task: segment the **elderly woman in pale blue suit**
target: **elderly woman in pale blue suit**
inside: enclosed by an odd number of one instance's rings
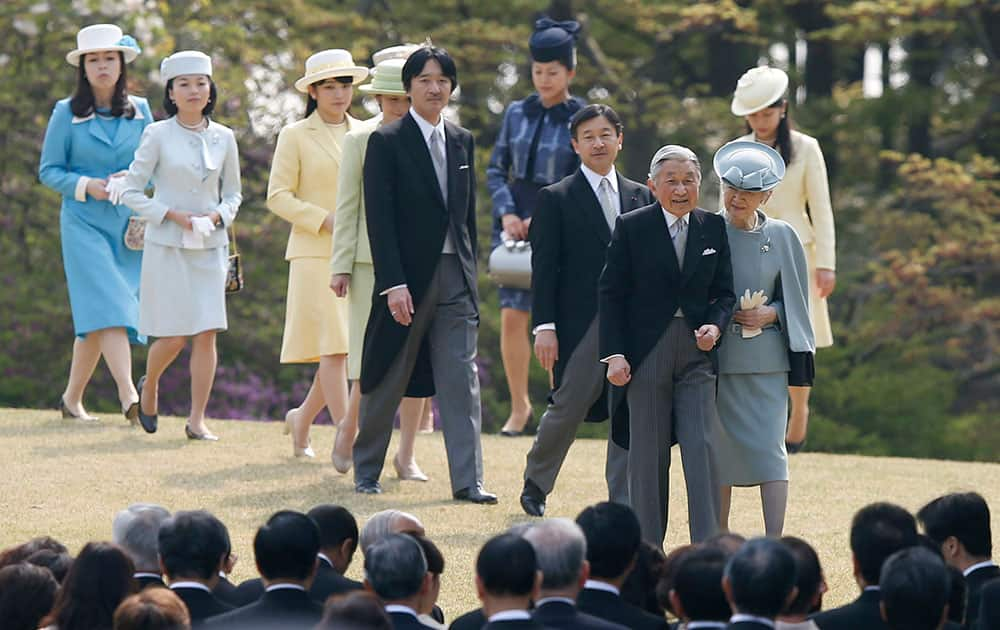
[[[147,220],[144,261],[142,270],[139,327],[141,332],[157,338],[148,353],[146,374],[139,382],[139,420],[147,433],[157,431],[158,380],[191,338],[191,408],[185,432],[189,440],[218,440],[205,424],[205,413],[217,366],[216,335],[227,328],[225,290],[228,262],[228,242],[226,230],[234,221],[242,199],[237,143],[232,130],[208,118],[218,98],[209,56],[197,51],[180,51],[163,60],[160,78],[166,82],[164,108],[171,117],[147,127],[126,177],[122,197],[125,203]],[[144,190],[150,179],[156,188],[151,198]]]
[[[732,486],[760,486],[766,535],[780,536],[783,528],[788,492],[788,464],[784,438],[787,415],[787,386],[812,386],[815,345],[809,307],[809,273],[804,249],[795,231],[787,222],[767,217],[761,209],[786,171],[781,155],[769,146],[750,141],[734,141],[719,149],[713,165],[722,182],[728,238],[731,250],[735,293],[740,297],[740,306],[718,349],[719,369],[717,397],[718,416],[712,430],[721,491],[720,528],[727,531]]]
[[[78,68],[76,89],[72,97],[57,101],[47,128],[40,161],[40,182],[61,194],[60,231],[63,259],[76,337],[68,382],[60,401],[63,417],[94,422],[83,406],[83,393],[102,354],[116,383],[121,407],[128,420],[136,420],[138,395],[132,382],[130,344],[146,342],[138,331],[138,292],[142,253],[125,248],[123,239],[131,212],[126,206],[110,203],[106,182],[128,168],[145,127],[153,121],[146,99],[128,95],[126,65],[140,53],[136,42],[112,24],[98,24],[81,29],[77,38],[78,47],[66,56],[70,64]]]

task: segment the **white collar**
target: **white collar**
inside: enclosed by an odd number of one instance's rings
[[[411,105],[409,112],[417,124],[425,141],[429,144],[429,140],[432,133],[436,130],[440,130],[442,141],[446,136],[445,134],[444,117],[441,113],[439,122],[435,125],[418,114]]]
[[[183,589],[196,589],[211,593],[211,589],[206,585],[198,582],[190,581],[178,581],[176,582],[172,582],[169,586],[170,590]]]
[[[488,618],[488,622],[515,620],[527,620],[531,618],[530,613],[526,610],[518,610],[506,610],[495,613]]]
[[[863,588],[863,592],[868,592],[873,591],[877,592],[881,590],[879,585],[870,585]]]
[[[327,564],[332,568],[333,568],[333,564],[329,557],[323,553],[318,553],[317,555],[319,559],[323,561]]]
[[[684,625],[685,630],[695,630],[722,629],[727,626],[727,622],[711,621],[691,621]]]
[[[540,599],[535,603],[535,607],[538,608],[547,603],[558,602],[567,603],[575,607],[576,603],[573,599],[565,597],[557,596],[552,597],[548,597]]]
[[[756,623],[774,628],[775,626],[775,621],[771,619],[747,614],[737,613],[732,616],[730,620],[730,624],[746,622]]]
[[[278,590],[296,590],[304,592],[307,590],[302,586],[297,584],[285,583],[280,583],[278,584],[273,584],[266,587],[265,591],[270,592]]]
[[[90,114],[81,117],[74,115],[71,121],[71,124],[77,124],[91,120],[96,118],[96,112],[92,111]],[[134,101],[132,101],[133,105],[134,113],[132,120],[144,120],[144,115],[139,107],[136,106]],[[129,97],[129,98],[131,102],[131,97]]]
[[[385,611],[388,613],[404,613],[412,615],[415,617],[419,616],[417,612],[411,607],[399,604],[387,604],[385,607]]]
[[[618,194],[618,182],[617,173],[614,165],[607,175],[600,175],[582,163],[579,168],[584,175],[596,195],[598,191],[602,179],[607,178],[614,192]]]
[[[137,579],[144,578],[156,579],[162,581],[162,575],[157,573],[147,572],[137,572],[133,574],[133,578]]]
[[[974,564],[970,566],[963,571],[963,576],[967,577],[973,572],[979,569],[997,566],[992,560],[989,560]]]
[[[689,212],[680,217],[677,216],[667,211],[661,204],[661,210],[666,220],[668,228],[672,229],[674,225],[678,220],[683,221],[684,225],[689,225],[689,218],[691,213]]]
[[[608,583],[592,579],[587,579],[584,585],[584,588],[612,593],[617,596],[620,596],[620,589]]]

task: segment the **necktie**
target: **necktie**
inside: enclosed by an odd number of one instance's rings
[[[430,152],[432,159],[442,197],[446,204],[448,200],[447,187],[447,163],[444,143],[440,130],[434,129],[430,137]]]
[[[686,242],[686,223],[683,219],[679,219],[674,222],[671,230],[673,243],[678,262],[679,269],[683,269],[683,263],[685,254]]]
[[[599,201],[609,227],[612,231],[618,214],[613,199],[613,190],[607,177],[601,179],[599,186]]]

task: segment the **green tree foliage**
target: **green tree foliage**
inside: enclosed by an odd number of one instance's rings
[[[651,152],[666,142],[690,145],[706,164],[717,147],[743,131],[743,122],[729,114],[730,93],[743,70],[771,57],[774,44],[787,46],[796,124],[821,140],[830,167],[838,233],[838,288],[831,301],[837,346],[819,353],[810,446],[828,450],[996,460],[999,451],[998,295],[997,161],[1000,156],[1000,9],[990,0],[800,0],[796,1],[570,0],[355,0],[11,0],[0,5],[0,175],[5,209],[0,219],[0,405],[51,406],[63,386],[73,336],[57,235],[59,198],[37,182],[37,160],[51,105],[72,91],[75,75],[63,58],[80,26],[111,20],[135,35],[146,51],[129,69],[133,92],[149,96],[155,114],[162,116],[158,61],[175,50],[197,48],[213,56],[221,98],[215,117],[235,129],[240,144],[245,200],[236,228],[247,271],[247,291],[229,298],[230,331],[220,337],[220,371],[209,412],[221,417],[276,418],[303,396],[313,369],[278,365],[287,271],[282,255],[289,228],[263,204],[274,139],[281,126],[300,117],[305,104],[291,87],[311,51],[342,46],[367,65],[374,50],[397,43],[432,41],[449,49],[458,64],[460,85],[453,112],[477,137],[481,250],[488,251],[490,207],[483,174],[506,104],[531,92],[527,44],[533,21],[542,14],[583,23],[574,93],[615,106],[626,123],[621,172],[643,180]],[[496,428],[506,417],[509,404],[499,354],[499,318],[495,290],[483,273],[480,355],[485,425]],[[882,96],[863,98],[862,60],[869,45],[882,52]],[[187,387],[181,364],[164,377],[163,410],[183,414]],[[99,369],[87,401],[95,408],[114,409],[114,390],[105,371]],[[548,376],[533,361],[531,390],[538,417],[548,388]],[[717,184],[707,175],[701,205],[714,210]],[[368,118],[373,104],[357,97],[353,113]],[[600,435],[604,427],[587,427],[583,432]]]

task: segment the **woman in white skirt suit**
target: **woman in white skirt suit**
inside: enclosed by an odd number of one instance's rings
[[[242,199],[237,144],[232,130],[207,118],[217,101],[210,57],[198,51],[182,51],[165,58],[161,65],[161,77],[166,82],[164,108],[172,117],[147,127],[126,178],[122,201],[147,220],[143,266],[140,283],[139,332],[156,338],[148,353],[146,375],[139,381],[140,421],[147,432],[157,431],[158,380],[191,338],[191,409],[185,431],[189,439],[218,440],[205,425],[205,411],[216,372],[216,333],[227,328],[225,292],[228,264],[228,242],[226,230],[234,221]],[[150,180],[156,189],[152,199],[144,191]]]

